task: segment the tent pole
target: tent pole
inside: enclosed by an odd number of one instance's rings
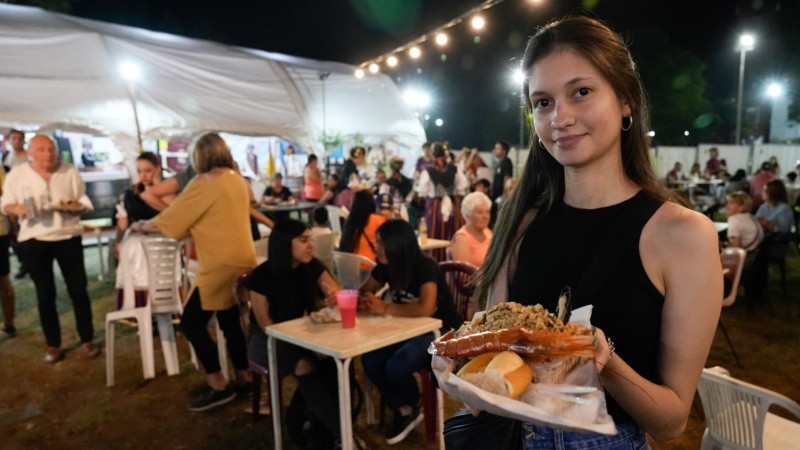
[[[138,144],[140,152],[144,150],[143,145],[139,119],[138,115],[137,100],[135,86],[135,81],[129,81],[128,85],[134,117],[136,129],[137,137]]]

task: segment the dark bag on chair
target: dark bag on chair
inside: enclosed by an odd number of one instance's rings
[[[460,410],[445,421],[443,433],[446,449],[459,450],[477,450],[494,449],[505,450],[520,449],[522,445],[522,423],[518,420],[499,416],[482,411],[478,416],[473,416],[468,410]]]

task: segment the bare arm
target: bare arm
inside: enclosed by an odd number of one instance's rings
[[[451,256],[454,261],[469,261],[470,257],[470,252],[469,245],[466,238],[456,234],[453,238],[451,246],[450,245]]]
[[[24,204],[18,203],[14,204],[5,205],[4,210],[7,215],[14,217],[22,217],[27,215],[28,213],[27,207]]]
[[[164,201],[164,198],[170,198],[176,194],[179,188],[177,180],[173,177],[165,180],[150,187],[143,192],[139,194],[141,199],[151,207],[159,211],[162,211],[167,208],[168,203]]]
[[[369,292],[362,296],[362,302],[368,312],[379,314],[387,314],[395,316],[412,317],[428,317],[432,316],[436,309],[437,293],[437,284],[433,280],[424,284],[420,288],[420,297],[419,302],[415,302],[403,304],[392,303],[390,304],[384,303],[380,298]]]
[[[265,327],[274,324],[269,315],[269,303],[267,297],[254,291],[250,291],[250,298],[252,311],[262,331]]]
[[[717,246],[716,230],[712,222],[703,216],[671,203],[666,203],[643,229],[640,250],[645,270],[656,287],[664,293],[658,365],[658,380],[654,382],[645,379],[637,373],[618,355],[610,355],[605,341],[599,343],[599,353],[606,361],[601,377],[604,388],[656,441],[670,440],[680,435],[685,428],[699,378],[708,355],[721,309],[722,291],[722,272]]]
[[[329,271],[325,270],[318,279],[318,285],[322,291],[326,294],[325,301],[326,306],[331,307],[336,306],[337,303],[335,295],[336,291],[340,290],[341,286],[335,278],[331,274]]]

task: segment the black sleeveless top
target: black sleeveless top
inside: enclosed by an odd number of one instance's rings
[[[614,341],[617,354],[644,378],[658,383],[656,376],[663,297],[649,279],[642,265],[639,250],[639,239],[642,229],[663,202],[650,198],[643,190],[620,204],[590,210],[571,207],[559,200],[547,215],[536,219],[526,232],[520,247],[516,271],[509,285],[509,300],[528,305],[540,303],[553,313],[556,309],[558,297],[564,287],[576,288],[596,250],[622,212],[635,215],[638,233],[634,245],[629,246],[619,263],[592,299],[572,297],[573,309],[593,303],[592,324],[600,328]],[[617,423],[632,420],[611,397],[606,395],[608,411]]]

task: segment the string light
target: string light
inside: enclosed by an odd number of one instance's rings
[[[363,69],[359,68],[360,69],[356,69],[354,73],[355,77],[360,79],[364,77],[365,75],[365,73]]]
[[[485,0],[479,5],[444,24],[412,41],[374,58],[363,62],[357,66],[363,75],[367,69],[372,74],[378,73],[379,69],[378,64],[384,62],[390,67],[395,67],[400,63],[396,55],[407,52],[410,59],[419,59],[422,53],[419,45],[433,39],[439,46],[447,45],[448,37],[445,31],[460,24],[468,19],[473,29],[480,30],[486,26],[486,20],[480,13],[506,0]]]

